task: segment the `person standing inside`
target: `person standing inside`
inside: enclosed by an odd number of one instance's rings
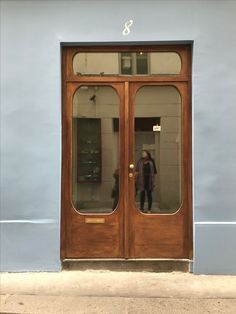
[[[117,206],[119,199],[119,169],[117,168],[114,173],[113,176],[113,177],[115,180],[114,186],[113,186],[111,194],[111,198],[113,198],[113,204],[112,209],[114,210]]]
[[[140,210],[145,213],[144,208],[146,194],[147,194],[148,206],[148,210],[149,214],[151,212],[152,204],[152,194],[154,186],[155,176],[157,172],[155,162],[153,158],[151,156],[150,152],[143,150],[142,153],[141,157],[138,162],[136,168],[136,186],[137,190],[140,194]]]

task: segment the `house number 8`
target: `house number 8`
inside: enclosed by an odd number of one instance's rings
[[[126,36],[130,34],[130,27],[132,26],[133,22],[133,20],[131,20],[127,21],[124,25],[124,28],[122,33],[125,37]]]

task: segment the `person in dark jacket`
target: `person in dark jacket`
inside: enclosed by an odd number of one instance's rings
[[[111,197],[113,198],[113,204],[112,209],[114,210],[117,206],[119,199],[119,169],[116,169],[113,175],[113,177],[115,180],[114,185],[112,189]]]
[[[152,194],[154,186],[154,181],[157,171],[154,159],[151,156],[150,152],[146,150],[142,150],[142,155],[137,164],[136,169],[136,188],[137,190],[140,194],[140,210],[144,212],[145,195],[147,194],[148,204],[148,212],[152,211],[151,210],[152,204]]]

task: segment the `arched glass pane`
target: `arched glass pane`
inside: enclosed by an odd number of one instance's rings
[[[177,89],[171,86],[146,86],[137,91],[135,102],[135,157],[136,173],[135,184],[136,202],[137,206],[142,212],[149,213],[173,213],[179,209],[181,202],[182,145],[182,141],[181,118],[182,114],[181,105],[181,97]]]
[[[82,86],[76,92],[73,98],[73,115],[72,119],[73,123],[72,138],[72,197],[73,205],[80,213],[111,213],[116,207],[119,200],[119,98],[116,92],[112,87],[104,86]]]

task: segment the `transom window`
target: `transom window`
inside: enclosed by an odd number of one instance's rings
[[[178,53],[174,52],[145,52],[141,51],[135,52],[80,52],[76,54],[73,59],[73,70],[75,75],[82,76],[92,76],[97,75],[101,76],[116,75],[178,75],[181,71],[181,59]]]

